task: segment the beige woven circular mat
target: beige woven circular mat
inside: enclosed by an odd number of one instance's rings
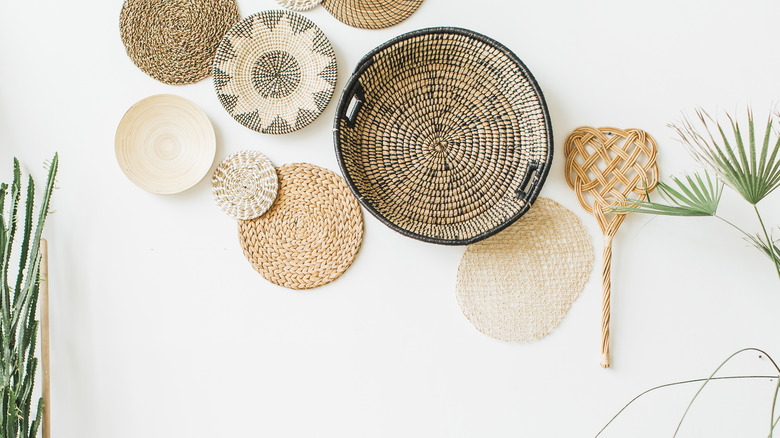
[[[507,341],[532,341],[546,336],[559,324],[587,282],[592,268],[593,250],[590,238],[580,221],[572,212],[550,199],[538,198],[529,211],[514,224],[502,232],[483,241],[468,246],[460,264],[457,275],[457,298],[463,312],[479,331],[497,339]]]
[[[238,23],[229,31],[220,45],[214,60],[214,85],[218,96],[224,108],[239,122],[249,128],[263,133],[284,134],[300,129],[309,124],[325,109],[333,94],[337,77],[336,57],[328,39],[312,21],[293,11],[276,10],[262,12],[249,16]]]
[[[377,29],[389,27],[404,21],[418,9],[423,0],[322,0],[322,4],[328,12],[341,22],[354,27],[368,29]]]
[[[246,220],[258,217],[266,212],[271,206],[276,197],[278,189],[278,180],[275,168],[270,160],[262,153],[247,150],[234,153],[219,164],[212,177],[212,191],[216,202],[225,213],[239,220]]]
[[[214,160],[216,149],[216,137],[211,123],[204,112],[193,102],[175,95],[156,95],[144,99],[132,106],[122,118],[117,129],[115,140],[115,151],[118,163],[125,174],[131,181],[143,189],[156,194],[171,194],[183,191],[198,183],[208,172]]]
[[[303,11],[311,9],[319,4],[320,4],[321,0],[276,0],[278,4],[285,8],[296,11]]]
[[[329,170],[309,164],[288,164],[277,168],[279,191],[275,202],[267,213],[253,220],[239,222],[239,239],[245,255],[253,267],[265,278],[275,284],[293,289],[309,289],[325,285],[342,275],[354,260],[361,245],[363,234],[363,217],[358,203],[343,178]]]
[[[120,16],[120,33],[128,55],[139,68],[153,78],[167,84],[180,85],[198,82],[210,75],[214,57],[221,40],[225,34],[240,18],[238,6],[235,0],[125,0]]]

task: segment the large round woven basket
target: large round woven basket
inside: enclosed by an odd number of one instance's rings
[[[553,143],[550,120],[542,92],[529,70],[509,49],[486,36],[461,28],[430,28],[409,33],[389,41],[364,57],[349,80],[339,102],[334,128],[336,154],[346,180],[362,204],[374,215],[393,229],[409,237],[440,244],[461,245],[479,241],[507,227],[527,211],[537,196],[552,163]]]

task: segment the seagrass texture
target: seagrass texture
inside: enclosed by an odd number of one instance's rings
[[[293,11],[276,10],[261,12],[250,16],[235,25],[227,34],[220,45],[214,60],[214,85],[220,101],[231,116],[246,127],[263,133],[284,134],[300,129],[309,124],[323,111],[332,97],[337,77],[337,66],[334,51],[328,39],[312,21]]]
[[[418,9],[423,0],[322,0],[322,4],[328,12],[341,22],[354,27],[368,29],[377,29],[389,27],[404,21]]]
[[[363,218],[359,205],[342,178],[329,170],[309,164],[287,164],[277,168],[279,191],[275,202],[267,213],[253,220],[239,222],[239,239],[245,255],[255,269],[265,278],[275,284],[293,289],[310,289],[329,283],[343,274],[353,261],[361,245],[363,234]]]
[[[197,82],[209,76],[217,48],[226,32],[241,18],[236,0],[125,0],[120,16],[120,33],[128,55],[139,68],[153,78],[167,84],[180,85]]]
[[[495,236],[468,246],[461,260],[457,275],[457,299],[464,314],[480,332],[500,340],[524,342],[540,339],[557,327],[588,280],[593,264],[593,250],[589,236],[578,218],[571,211],[551,200],[539,197],[530,211],[514,224]]]
[[[171,194],[183,191],[198,183],[209,171],[216,153],[216,137],[211,123],[204,112],[191,101],[175,95],[156,95],[144,99],[132,106],[122,118],[117,129],[115,139],[115,153],[121,169],[130,180],[142,189],[159,194]]]
[[[320,0],[276,0],[278,4],[287,9],[298,11],[303,11],[311,9],[317,5],[322,1]]]
[[[270,160],[263,154],[255,151],[244,150],[233,154],[222,161],[215,171],[212,178],[212,191],[216,202],[225,213],[239,220],[246,220],[255,218],[263,214],[270,208],[276,197],[278,189],[278,180],[275,168]]]
[[[627,198],[642,200],[646,199],[646,194],[654,189],[658,181],[658,169],[656,160],[657,146],[653,138],[647,132],[637,129],[624,130],[608,127],[597,128],[591,127],[579,127],[570,134],[565,143],[565,174],[568,185],[574,190],[581,205],[590,213],[595,215],[604,237],[602,280],[603,295],[602,318],[602,352],[601,365],[606,368],[610,366],[610,354],[611,281],[612,239],[627,215],[609,213],[610,209],[623,204]]]
[[[530,207],[542,186],[552,160],[552,132],[543,95],[530,72],[513,53],[495,41],[471,31],[455,28],[433,28],[413,32],[394,39],[370,53],[363,59],[350,79],[340,100],[335,123],[336,151],[344,175],[359,199],[369,211],[396,231],[413,238],[441,244],[469,244],[500,231],[522,215]]]

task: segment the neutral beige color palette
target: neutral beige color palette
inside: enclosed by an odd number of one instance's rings
[[[545,336],[558,326],[585,285],[592,269],[593,250],[590,238],[580,221],[572,212],[550,199],[538,198],[530,210],[515,223],[500,233],[485,240],[468,246],[458,268],[456,289],[458,302],[463,312],[479,331],[499,340],[521,342],[533,341]]]
[[[208,172],[213,162],[216,151],[216,139],[213,127],[207,116],[197,105],[186,99],[173,95],[156,95],[141,100],[130,108],[121,120],[116,132],[115,143],[115,151],[118,162],[122,170],[131,181],[143,189],[156,194],[173,194],[186,190],[200,181]]]
[[[361,245],[363,236],[363,219],[361,210],[343,178],[329,170],[310,164],[287,164],[277,168],[279,190],[276,201],[267,213],[251,221],[239,221],[239,239],[245,255],[255,269],[265,278],[272,283],[292,289],[310,289],[327,284],[341,276],[352,263]]]

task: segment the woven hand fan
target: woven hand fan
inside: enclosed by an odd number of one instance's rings
[[[580,127],[570,134],[565,143],[565,172],[567,184],[575,190],[580,204],[589,212],[595,215],[604,236],[603,268],[602,275],[603,297],[602,332],[602,354],[601,365],[605,368],[610,367],[609,348],[611,285],[610,278],[612,251],[612,240],[626,216],[618,213],[610,213],[611,209],[622,204],[626,198],[645,200],[647,193],[655,188],[658,180],[658,169],[656,161],[657,145],[650,135],[640,129],[628,129]]]

